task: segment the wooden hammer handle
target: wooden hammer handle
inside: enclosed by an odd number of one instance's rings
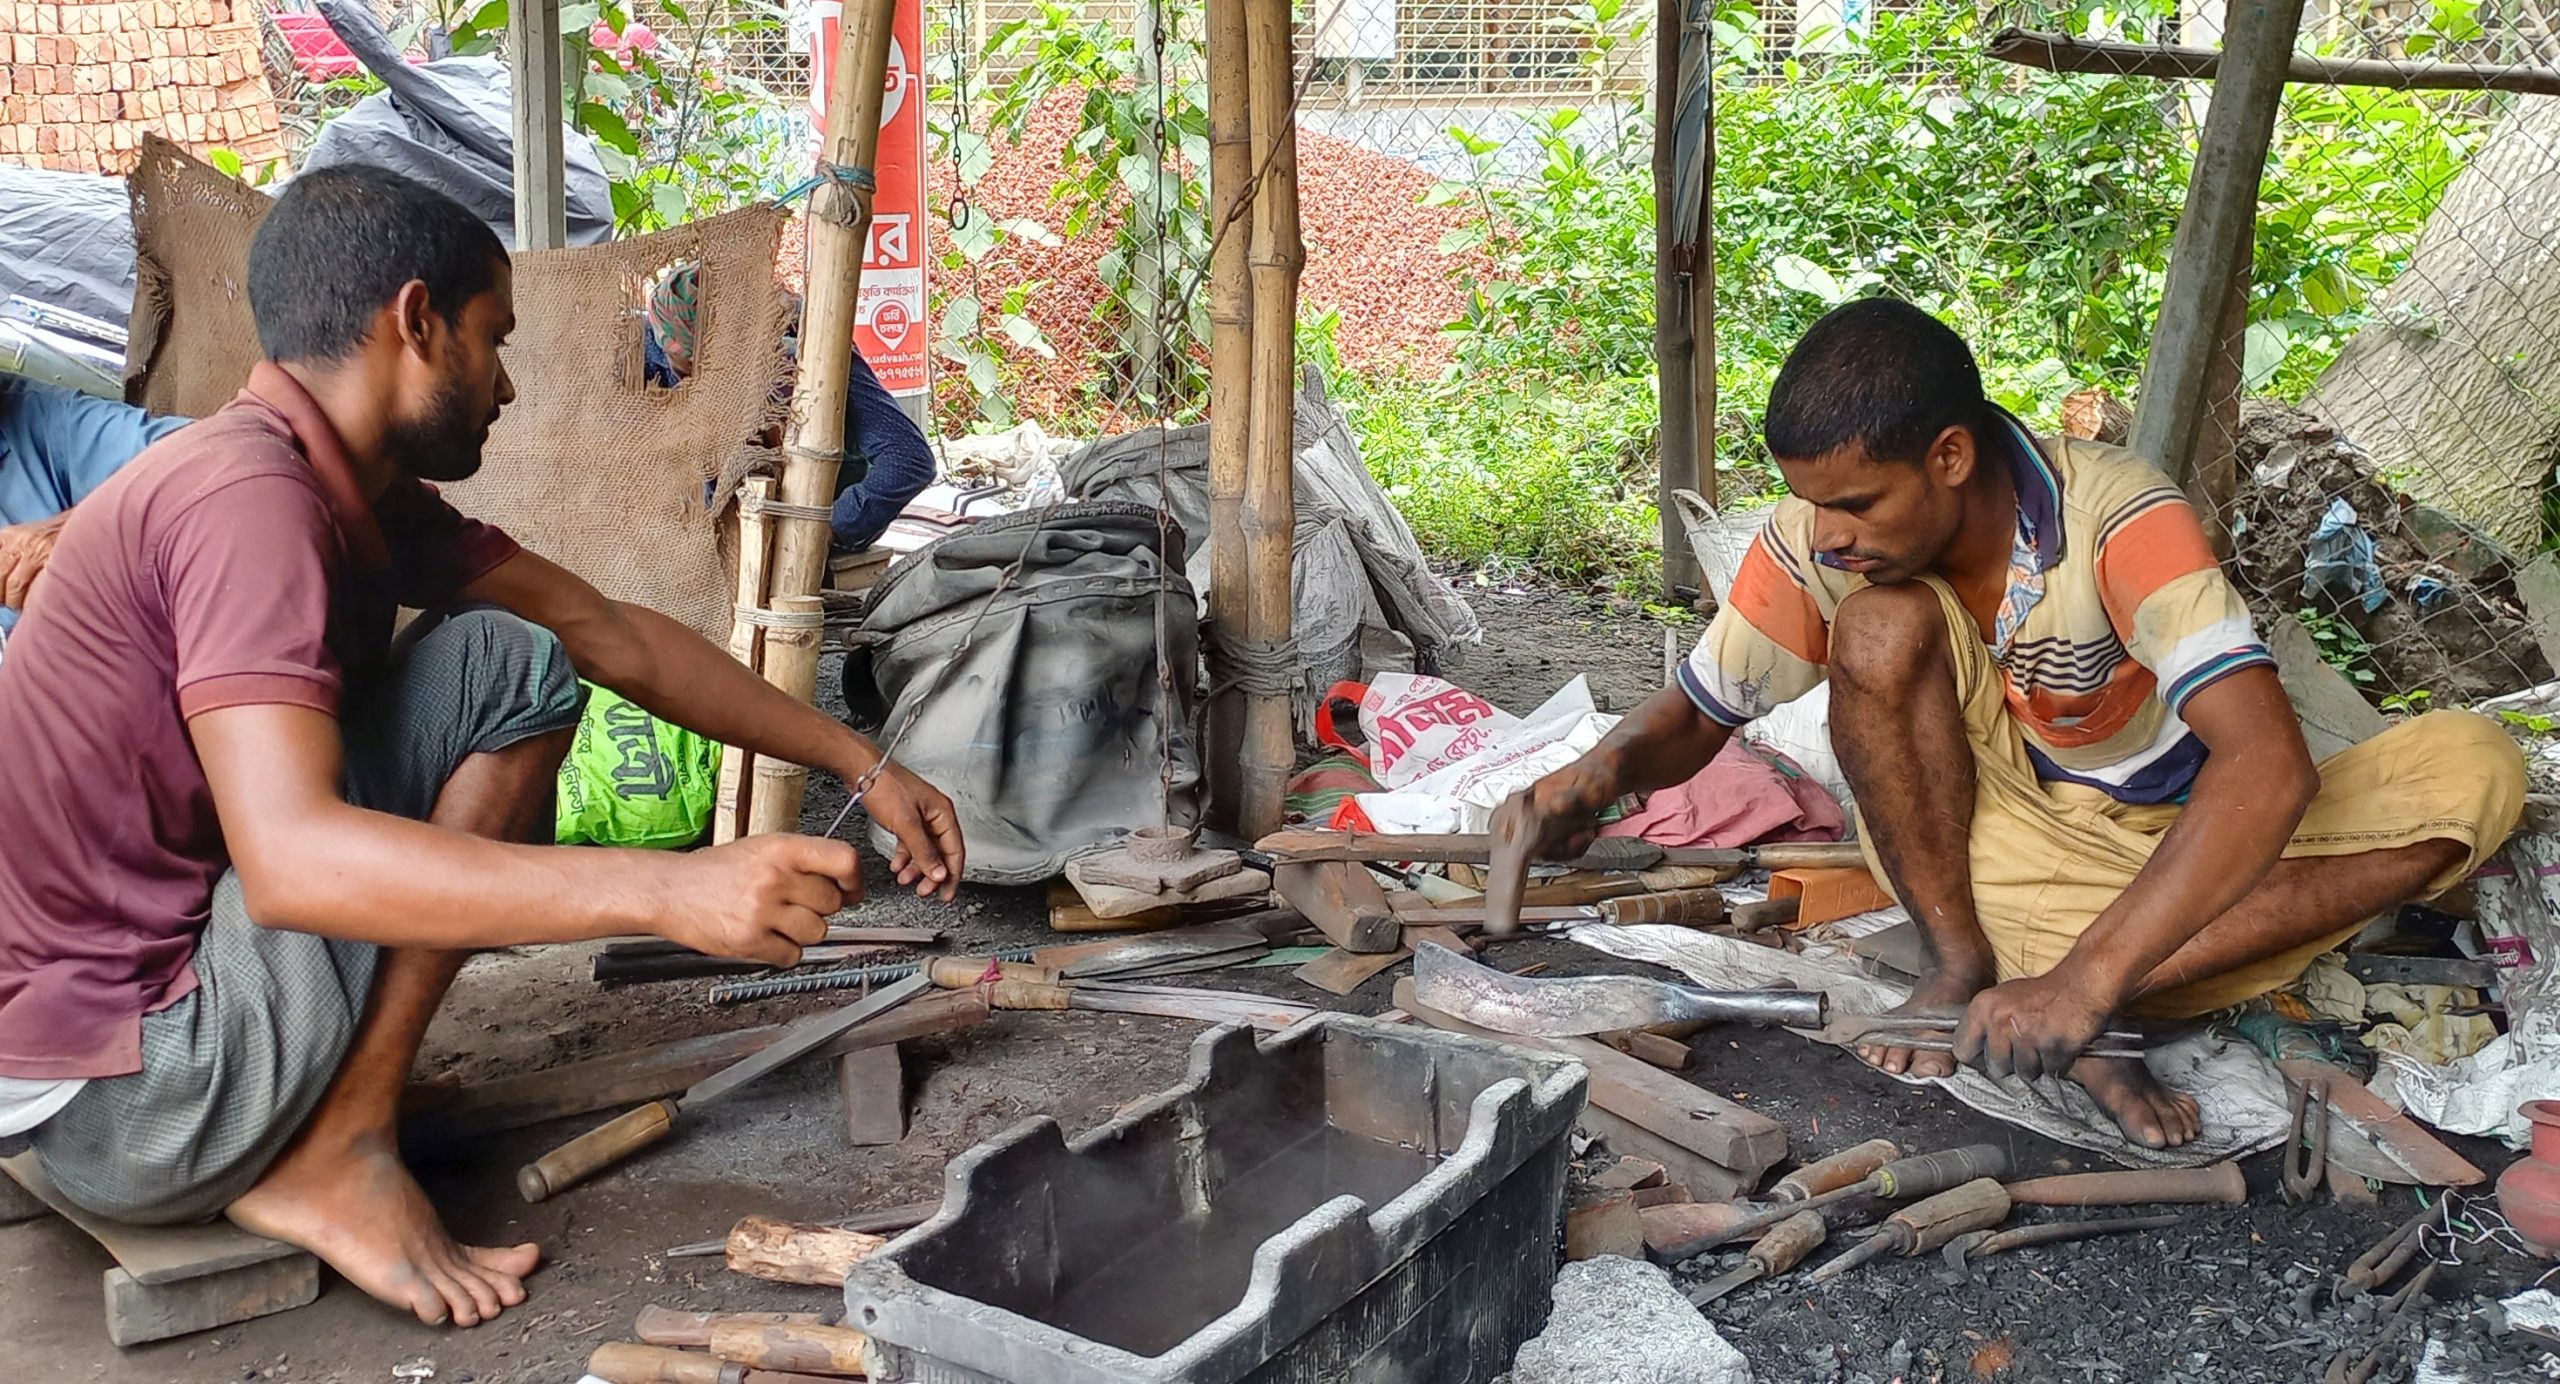
[[[2227,1161],[2200,1168],[2106,1171],[2055,1176],[2020,1181],[2009,1185],[2010,1198],[2018,1205],[2072,1207],[2156,1204],[2240,1204],[2247,1199],[2245,1180],[2236,1163]]]
[[[517,1187],[526,1202],[539,1203],[665,1137],[679,1108],[675,1100],[661,1099],[636,1108],[576,1138],[518,1170]]]
[[[748,1312],[726,1313],[684,1310],[652,1305],[641,1308],[635,1320],[634,1333],[644,1344],[673,1347],[709,1347],[715,1326],[732,1323],[752,1323],[762,1325],[824,1325],[823,1315],[813,1312]]]
[[[1665,923],[1670,922],[1711,925],[1722,921],[1726,914],[1726,900],[1720,890],[1708,887],[1631,895],[1603,901],[1598,907],[1603,920],[1615,924]]]
[[[807,1324],[754,1322],[723,1318],[714,1322],[708,1344],[711,1354],[725,1360],[759,1368],[837,1375],[862,1373],[866,1336],[860,1331],[842,1327]]]

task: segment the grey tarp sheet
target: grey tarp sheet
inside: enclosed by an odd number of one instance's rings
[[[127,191],[123,179],[92,174],[21,168],[0,161],[0,299],[15,295],[122,326],[130,313],[135,283],[135,258]]]
[[[342,164],[371,165],[406,174],[455,198],[491,227],[510,249],[515,249],[511,85],[508,70],[492,57],[457,57],[410,65],[368,10],[341,0],[319,0],[318,10],[358,60],[388,85],[323,127],[300,171],[305,173]],[[575,246],[610,240],[614,219],[609,182],[592,139],[573,128],[564,132],[568,242]]]
[[[1028,884],[1056,876],[1068,858],[1142,826],[1196,823],[1200,772],[1190,729],[1196,684],[1198,604],[1179,568],[1185,541],[1178,529],[1161,538],[1153,510],[1108,502],[1053,506],[982,522],[935,543],[895,566],[869,596],[856,640],[889,707],[882,740],[897,736],[895,758],[951,796],[968,849],[966,878],[985,883]],[[1172,706],[1167,707],[1158,680],[1159,637],[1170,662]],[[1172,763],[1170,803],[1163,783],[1168,741]],[[1170,549],[1171,566],[1158,558],[1160,540]],[[895,844],[874,828],[884,854]]]

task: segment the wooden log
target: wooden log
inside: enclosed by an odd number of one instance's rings
[[[1241,512],[1249,472],[1253,340],[1252,281],[1248,255],[1252,229],[1247,196],[1253,178],[1247,24],[1242,3],[1210,5],[1207,17],[1212,227],[1210,320],[1211,324],[1209,495],[1211,587],[1208,612],[1216,637],[1241,638],[1248,634],[1246,551]],[[1245,698],[1241,687],[1211,687],[1206,709],[1204,770],[1211,822],[1231,831],[1239,819],[1243,794]]]
[[[863,1374],[863,1355],[867,1340],[863,1332],[844,1327],[798,1323],[766,1323],[731,1319],[714,1322],[707,1347],[713,1356],[755,1368],[805,1372],[836,1376]]]
[[[1273,869],[1275,891],[1340,949],[1360,953],[1389,953],[1403,945],[1402,929],[1381,887],[1363,866],[1345,862],[1300,863],[1283,861]]]
[[[1614,1152],[1663,1164],[1670,1179],[1688,1186],[1696,1197],[1729,1198],[1756,1186],[1762,1174],[1786,1156],[1787,1135],[1777,1122],[1587,1038],[1528,1039],[1486,1031],[1418,1003],[1410,978],[1397,981],[1394,1006],[1434,1027],[1568,1056],[1584,1063],[1591,1075],[1584,1124],[1608,1139]]]
[[[835,1060],[835,1074],[845,1121],[848,1143],[859,1148],[897,1144],[907,1133],[902,1055],[895,1044],[886,1044],[840,1055]]]
[[[824,1324],[824,1315],[812,1312],[757,1312],[723,1313],[683,1310],[654,1305],[641,1308],[635,1319],[634,1334],[642,1343],[659,1346],[703,1348],[711,1344],[713,1324],[724,1322],[748,1322],[760,1324]]]
[[[756,1214],[742,1219],[732,1230],[726,1245],[726,1265],[731,1271],[771,1281],[838,1288],[850,1268],[888,1242],[884,1237],[841,1228],[793,1223]]]
[[[766,599],[772,533],[760,506],[771,499],[774,481],[766,477],[750,477],[742,483],[736,508],[739,545],[737,582],[733,608],[739,612],[761,609]],[[749,787],[753,754],[741,746],[724,746],[712,828],[712,844],[723,844],[747,834]],[[750,670],[762,671],[762,627],[750,619],[734,617],[729,648],[733,657]]]
[[[781,501],[809,513],[784,517],[779,524],[769,584],[772,608],[822,614],[821,591],[832,535],[831,524],[818,516],[832,504],[844,446],[846,407],[864,250],[872,218],[873,193],[866,184],[831,178],[812,195],[807,223],[808,267],[798,360],[779,494]],[[821,163],[869,177],[876,165],[896,0],[852,0],[844,8],[836,64],[828,96]],[[765,775],[758,764],[750,816],[751,830],[796,830],[805,775]],[[805,657],[776,658],[779,630],[767,631],[766,679],[802,703],[813,701],[819,631],[811,628]],[[785,606],[794,597],[809,599],[805,607]]]
[[[1596,1194],[1569,1209],[1565,1225],[1564,1258],[1570,1262],[1606,1256],[1642,1258],[1645,1251],[1643,1229],[1632,1192],[1612,1191]]]
[[[1292,637],[1293,606],[1295,333],[1299,275],[1304,256],[1300,235],[1294,124],[1291,0],[1243,0],[1247,26],[1252,150],[1260,180],[1254,198],[1250,260],[1253,320],[1249,468],[1240,516],[1247,566],[1246,624],[1249,638],[1265,650],[1282,646]],[[1287,778],[1295,764],[1294,695],[1247,688],[1239,831],[1256,838],[1279,827]]]
[[[2193,477],[2198,437],[2211,404],[2206,394],[2210,369],[2221,347],[2226,296],[2235,277],[2246,273],[2256,203],[2302,12],[2300,4],[2268,0],[2230,0],[2218,82],[2175,231],[2163,296],[2137,398],[2131,449],[2156,463],[2184,488]]]
[[[767,680],[806,701],[812,696],[823,636],[823,600],[815,595],[775,595],[767,602],[777,617],[806,622],[804,627],[767,628],[763,643],[763,671]],[[747,816],[749,835],[798,831],[807,771],[805,767],[766,756],[755,757]]]
[[[404,1140],[423,1145],[439,1145],[676,1094],[709,1075],[766,1047],[783,1030],[778,1024],[677,1041],[478,1084],[410,1111],[402,1129]],[[830,1056],[965,1027],[985,1019],[990,1012],[985,996],[973,989],[927,993],[841,1035],[819,1052]]]
[[[589,1356],[587,1374],[607,1384],[838,1384],[846,1376],[757,1369],[712,1355],[643,1344],[616,1342],[600,1346]]]
[[[1997,32],[1986,47],[1989,57],[2056,73],[2136,76],[2161,79],[2214,81],[2220,79],[2224,53],[2212,49],[2080,39],[2061,34],[2020,30],[2013,27]],[[2560,95],[2560,70],[2546,65],[2501,65],[2442,62],[2327,58],[2295,52],[2284,67],[2289,82],[2333,86],[2361,86],[2408,90],[2496,91],[2538,95]]]
[[[1702,591],[1701,574],[1672,494],[1697,487],[1702,456],[1711,455],[1712,433],[1701,439],[1695,407],[1697,336],[1687,278],[1681,271],[1682,250],[1689,228],[1682,225],[1676,196],[1678,113],[1681,90],[1678,78],[1686,0],[1659,0],[1655,17],[1655,64],[1652,169],[1654,187],[1653,348],[1657,377],[1659,437],[1658,496],[1664,599],[1678,605],[1681,588]]]
[[[1681,1071],[1687,1068],[1693,1055],[1687,1043],[1641,1030],[1600,1035],[1601,1040],[1614,1049],[1665,1071]]]

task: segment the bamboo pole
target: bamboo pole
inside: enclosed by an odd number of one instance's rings
[[[2087,40],[2008,28],[1992,37],[1986,51],[1995,59],[2058,73],[2133,76],[2177,80],[2218,80],[2224,54],[2211,49],[2180,46],[2163,47],[2110,41]],[[2496,91],[2560,96],[2560,69],[2534,65],[2501,65],[2324,58],[2295,52],[2289,60],[2285,72],[2290,82],[2412,90]]]
[[[1658,502],[1664,599],[1677,605],[1682,588],[1701,590],[1701,576],[1688,544],[1674,491],[1697,487],[1701,456],[1694,406],[1696,341],[1689,284],[1680,269],[1684,234],[1676,195],[1681,36],[1686,0],[1660,0],[1655,23],[1654,66],[1654,145],[1651,164],[1655,189],[1653,302],[1654,314],[1653,350],[1657,372],[1658,422]]]
[[[774,481],[762,476],[746,479],[741,486],[737,508],[739,540],[736,609],[745,613],[760,608],[765,600],[772,533],[761,506],[771,498]],[[754,756],[742,746],[723,746],[721,774],[713,819],[713,844],[724,844],[747,833],[749,770]],[[734,619],[730,645],[732,656],[750,670],[761,670],[762,627],[744,616]]]
[[[769,585],[777,611],[793,597],[815,602],[825,577],[832,528],[816,514],[832,504],[845,441],[845,413],[863,255],[872,216],[872,171],[876,161],[896,0],[848,0],[827,110],[824,162],[857,175],[863,182],[828,181],[813,194],[808,222],[808,270],[799,355],[780,489],[781,501],[811,513],[781,516]],[[771,776],[758,764],[749,812],[755,830],[796,830],[804,775],[796,766]],[[773,655],[785,631],[772,630],[767,633],[765,678],[803,703],[814,700],[817,631],[810,631],[808,658],[786,658],[777,668]]]
[[[1265,652],[1287,645],[1292,633],[1292,584],[1295,313],[1302,260],[1291,82],[1293,62],[1290,0],[1244,0],[1249,41],[1252,153],[1262,179],[1253,207],[1254,229],[1250,254],[1253,300],[1250,466],[1241,514],[1249,587],[1246,608],[1248,635]],[[1256,689],[1247,692],[1241,833],[1251,840],[1278,828],[1288,775],[1294,766],[1293,694]]]
[[[2226,299],[2235,277],[2247,275],[2257,201],[2301,15],[2299,0],[2230,0],[2223,58],[2224,77],[2215,88],[2172,244],[2169,268],[2136,404],[2130,449],[2148,458],[2185,488],[2194,476],[2197,443],[2211,403],[2205,394],[2210,367],[2222,349]]]
[[[774,615],[793,622],[789,626],[769,628],[763,634],[764,675],[776,686],[813,690],[823,635],[823,599],[817,596],[781,595],[770,599]],[[747,821],[749,834],[797,831],[806,779],[806,767],[760,754],[754,758]]]
[[[1251,274],[1248,255],[1253,223],[1236,219],[1236,208],[1244,201],[1254,173],[1245,0],[1212,0],[1207,17],[1213,228],[1210,317],[1212,325],[1209,477],[1211,586],[1208,611],[1218,639],[1238,639],[1246,635],[1247,566],[1241,512],[1249,464],[1253,326]],[[1240,687],[1215,689],[1206,706],[1207,790],[1212,824],[1233,830],[1242,805],[1245,698]]]

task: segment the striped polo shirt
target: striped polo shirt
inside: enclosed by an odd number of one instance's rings
[[[2122,449],[2072,438],[2040,442],[2003,412],[1997,431],[2016,483],[2019,524],[2008,583],[1989,649],[2041,779],[2087,785],[2128,804],[2183,801],[2207,751],[2181,718],[2181,710],[2200,690],[2245,667],[2274,665],[2186,499],[2163,474]],[[1749,548],[1719,612],[1681,671],[1681,683],[1702,714],[1736,728],[1812,690],[1825,677],[1830,622],[1842,599],[1869,583],[1814,556],[1814,506],[1791,496],[1778,504]]]

